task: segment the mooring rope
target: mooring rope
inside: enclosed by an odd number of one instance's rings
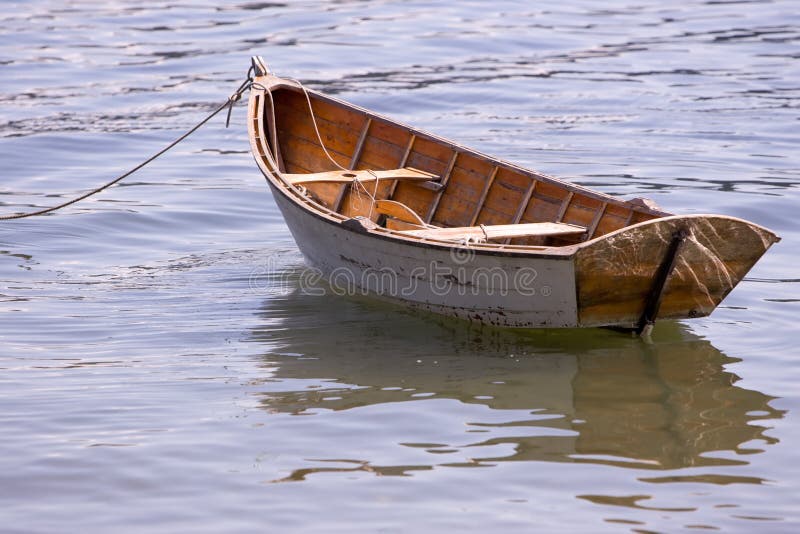
[[[310,97],[307,89],[299,80],[287,77],[286,79],[297,84],[304,94],[309,109],[311,121],[321,148],[328,159],[337,167],[343,171],[351,170],[344,167],[333,158],[327,149],[323,141],[317,122]],[[380,179],[372,170],[367,169],[367,172],[375,178],[375,184],[373,193],[371,194],[357,177],[351,182],[351,187],[357,198],[359,203],[361,202],[359,188],[371,199],[369,215],[367,216],[371,218],[375,205]]]
[[[143,162],[109,182],[82,195],[59,205],[31,212],[0,216],[0,220],[9,220],[37,216],[55,211],[76,203],[100,192],[114,185],[147,165],[174,147],[192,134],[223,110],[228,107],[228,112],[226,120],[226,128],[228,127],[233,106],[237,101],[241,99],[242,95],[253,83],[252,72],[252,66],[246,79],[232,95],[221,105],[205,118],[181,136],[161,150]]]
[[[322,139],[317,123],[310,97],[306,88],[301,82],[293,78],[287,78],[286,79],[296,83],[302,91],[304,95],[309,108],[312,124],[321,147],[324,153],[331,162],[342,171],[346,171],[351,170],[344,167],[335,160],[328,151]]]

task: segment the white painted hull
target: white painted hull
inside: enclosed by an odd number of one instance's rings
[[[276,201],[293,236],[307,262],[322,273],[331,285],[331,290],[342,294],[367,293],[394,300],[409,306],[463,319],[507,327],[578,327],[574,266],[572,258],[559,256],[541,257],[489,253],[457,246],[423,245],[356,232],[316,215],[295,202],[270,183]]]

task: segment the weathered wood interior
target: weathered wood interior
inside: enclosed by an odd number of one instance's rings
[[[326,179],[324,174],[308,179],[296,178],[293,182],[301,185],[305,194],[321,205],[346,217],[364,216],[381,226],[395,230],[412,230],[430,226],[443,228],[536,223],[565,223],[585,228],[584,232],[559,232],[495,239],[496,243],[533,246],[560,246],[588,240],[636,223],[668,215],[639,203],[622,201],[484,156],[462,147],[313,93],[309,94],[313,111],[313,121],[305,94],[298,88],[284,86],[271,89],[272,104],[264,94],[262,125],[267,143],[277,155],[282,172],[290,174],[327,173],[340,179]],[[325,149],[341,168],[357,171],[398,170],[398,180],[383,172],[377,180],[358,172],[351,182],[341,179],[342,173],[325,153]],[[404,178],[402,170],[411,175],[418,171],[434,175],[430,180]],[[397,202],[392,209],[377,209],[373,199]],[[314,120],[325,148],[320,147]],[[405,211],[406,216],[394,216]]]

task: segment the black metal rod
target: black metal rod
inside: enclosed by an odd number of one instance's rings
[[[648,297],[636,331],[639,336],[646,330],[654,325],[661,303],[666,285],[674,269],[676,261],[681,245],[685,240],[689,233],[686,229],[679,229],[673,235],[670,243],[660,266]]]

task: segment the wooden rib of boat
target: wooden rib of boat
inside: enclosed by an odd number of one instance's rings
[[[426,310],[490,324],[513,327],[579,327],[614,326],[643,330],[657,319],[708,316],[779,237],[767,229],[744,220],[721,215],[673,215],[642,199],[620,199],[505,162],[306,88],[298,82],[272,75],[261,58],[256,57],[248,111],[248,128],[252,152],[305,259],[340,290],[368,292]]]

